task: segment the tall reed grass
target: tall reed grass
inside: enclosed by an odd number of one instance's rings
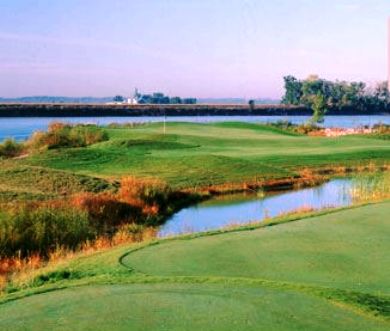
[[[354,183],[351,192],[352,199],[354,203],[362,203],[370,201],[381,201],[386,199],[390,199],[390,172],[383,172],[381,173],[377,173],[373,175],[363,175],[359,176],[354,179]]]
[[[155,235],[158,225],[170,214],[184,205],[194,201],[199,198],[188,193],[176,192],[164,183],[153,179],[140,179],[133,177],[122,178],[121,186],[118,192],[88,193],[82,193],[74,195],[62,200],[40,201],[9,205],[0,212],[0,264],[4,263],[4,269],[18,270],[18,265],[27,265],[27,261],[35,256],[45,261],[62,252],[70,252],[80,250],[95,250],[126,242],[142,241]]]
[[[93,228],[90,227],[88,215],[86,212],[67,206],[38,206],[26,204],[15,206],[15,207],[2,213],[0,221],[0,257],[28,257],[37,254],[43,257],[47,257],[49,252],[54,250],[59,247],[64,247],[68,249],[77,249],[81,243],[93,238],[95,234]]]

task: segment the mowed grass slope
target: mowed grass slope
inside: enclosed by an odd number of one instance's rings
[[[139,246],[119,247],[109,251],[72,260],[38,278],[41,286],[10,294],[0,299],[0,330],[233,330],[388,330],[389,326],[389,273],[389,221],[390,201],[321,215],[277,225],[248,230],[243,229],[163,240]],[[59,277],[65,271],[70,272],[66,278]]]
[[[218,236],[206,236],[191,240],[174,240],[142,249],[128,255],[122,262],[136,271],[150,275],[173,276],[204,276],[247,277],[309,284],[367,292],[390,294],[390,243],[389,239],[390,229],[390,202],[372,206],[347,210],[290,223],[247,232],[235,232]]]
[[[144,177],[157,177],[178,188],[184,188],[245,181],[257,179],[267,179],[293,176],[305,167],[313,167],[339,165],[360,165],[372,162],[385,163],[390,160],[390,144],[385,140],[354,136],[335,138],[336,139],[295,135],[284,131],[262,125],[243,123],[198,124],[192,123],[167,123],[167,134],[163,134],[162,122],[131,128],[107,129],[111,140],[83,148],[73,148],[53,150],[22,160],[14,161],[18,164],[41,166],[69,171],[92,176],[118,179],[123,176],[133,175]]]

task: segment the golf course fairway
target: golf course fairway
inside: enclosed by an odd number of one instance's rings
[[[382,166],[387,164],[390,157],[390,147],[388,141],[367,136],[346,136],[335,139],[302,135],[264,125],[237,122],[203,124],[191,123],[167,123],[164,135],[162,123],[145,124],[132,128],[105,128],[110,139],[87,147],[54,149],[32,154],[26,158],[0,161],[0,195],[16,197],[55,195],[65,190],[79,192],[83,190],[99,191],[104,185],[103,180],[119,180],[124,176],[130,176],[156,178],[165,182],[176,189],[192,189],[211,185],[240,184],[255,181],[266,181],[275,179],[296,177],[304,169],[355,167],[373,165]],[[68,185],[60,185],[66,176]]]
[[[300,219],[288,218],[267,225],[251,226],[229,230],[164,239],[138,245],[124,246],[70,260],[53,268],[41,271],[30,284],[0,297],[0,330],[243,330],[389,330],[389,247],[389,223],[390,201],[335,211],[331,211]]]

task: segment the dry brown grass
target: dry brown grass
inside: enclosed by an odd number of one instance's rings
[[[8,283],[10,279],[12,279],[14,275],[22,273],[29,273],[33,270],[37,269],[43,265],[43,259],[39,255],[35,254],[30,257],[23,259],[19,257],[5,258],[0,258],[0,292],[5,288]]]
[[[97,252],[105,251],[117,246],[133,244],[153,240],[157,235],[158,230],[154,227],[148,227],[132,224],[128,224],[120,227],[113,237],[109,237],[105,236],[101,236],[91,241],[85,242],[78,251],[65,249],[60,247],[48,253],[48,258],[43,258],[36,254],[30,257],[22,259],[18,257],[6,258],[0,259],[0,292],[5,289],[10,282],[15,283],[22,283],[32,279],[35,271],[45,267],[50,267],[55,268],[62,264],[67,262],[79,256],[85,256],[93,254]]]
[[[386,172],[390,170],[390,163],[380,164],[373,162],[369,162],[371,163],[367,163],[360,165],[355,165],[351,166],[339,165],[336,164],[331,166],[325,166],[311,169],[307,168],[304,169],[300,172],[303,173],[312,174],[312,176],[336,175],[344,175],[352,173],[375,172]]]
[[[120,200],[129,204],[140,208],[144,214],[153,215],[157,215],[160,211],[169,201],[172,191],[166,183],[156,179],[141,179],[131,176],[130,177],[126,177],[121,180],[121,186],[118,195]]]
[[[75,195],[70,199],[69,204],[87,212],[93,222],[95,222],[94,226],[99,228],[104,227],[114,227],[125,223],[136,222],[141,216],[141,212],[139,208],[126,202],[120,201],[118,195],[110,192],[97,193],[99,194],[87,193],[83,193]]]
[[[91,145],[99,142],[108,140],[108,135],[104,130],[95,125],[70,124],[59,122],[53,122],[49,124],[47,132],[40,131],[36,131],[25,144],[28,149],[32,151],[37,150],[65,147],[81,147]]]
[[[366,184],[364,181],[358,185],[354,186],[351,193],[354,204],[359,204],[369,202],[377,202],[385,200],[390,199],[390,173],[385,173],[378,178],[369,180]]]
[[[77,250],[83,251],[100,249],[123,243],[138,242],[155,235],[156,230],[143,224],[157,224],[166,211],[172,192],[168,186],[162,182],[150,179],[142,180],[132,177],[128,177],[123,180],[119,193],[108,192],[98,193],[81,193],[59,200],[33,201],[6,205],[7,210],[3,215],[4,220],[3,225],[4,235],[0,243],[3,250],[3,256],[0,260],[0,274],[8,274],[40,263],[41,260],[52,260],[56,257]],[[78,215],[82,216],[83,223],[75,223],[75,218]],[[27,240],[33,236],[35,241]]]
[[[308,187],[318,185],[326,180],[325,177],[309,169],[301,171],[300,176],[283,178],[267,179],[261,179],[257,178],[243,182],[233,183],[226,183],[219,185],[210,185],[206,187],[197,188],[197,192],[210,195],[237,193],[248,191],[249,192],[257,192],[262,190],[267,191],[274,191],[297,188]]]

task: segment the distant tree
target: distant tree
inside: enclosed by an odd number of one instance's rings
[[[379,101],[387,104],[390,103],[390,92],[388,87],[388,83],[387,81],[383,81],[385,82],[378,83],[374,91],[375,96]]]
[[[293,76],[289,75],[290,76],[286,76],[282,79],[284,79],[285,95],[283,96],[282,101],[283,104],[298,105],[301,103],[302,91],[302,82],[297,79]]]
[[[179,97],[174,97],[170,98],[170,103],[173,104],[181,104],[182,102],[181,98]]]
[[[379,82],[374,88],[367,90],[362,100],[362,109],[373,109],[377,111],[384,111],[388,109],[390,105],[390,91],[389,93],[387,82]]]
[[[252,111],[255,109],[255,102],[252,98],[251,100],[249,100],[248,104],[251,112]]]
[[[313,114],[310,120],[309,120],[311,124],[323,123],[324,121],[324,117],[327,109],[327,105],[325,97],[320,93],[318,93],[318,94],[312,97],[311,100],[311,107],[313,111]]]
[[[300,101],[300,103],[310,107],[312,106],[312,99],[319,94],[321,94],[326,100],[328,96],[329,98],[330,91],[328,82],[319,78],[317,75],[310,75],[307,79],[302,82],[302,93]]]
[[[163,98],[164,96],[165,95],[161,92],[156,92],[151,95],[155,98]]]
[[[123,102],[125,100],[123,96],[119,95],[116,95],[113,99],[114,102]]]
[[[160,99],[160,103],[163,104],[170,104],[170,98],[167,96],[162,97]]]
[[[361,82],[329,81],[320,78],[316,75],[311,75],[304,80],[299,80],[292,76],[288,76],[284,77],[285,93],[281,103],[292,105],[304,105],[311,108],[313,107],[313,100],[319,101],[319,94],[324,98],[325,107],[334,109],[346,107],[359,110],[373,110],[380,111],[387,110],[390,104],[390,94],[386,82],[379,83],[374,89],[368,89],[365,83]]]
[[[197,99],[195,98],[186,98],[182,100],[183,104],[195,104],[197,103]]]

